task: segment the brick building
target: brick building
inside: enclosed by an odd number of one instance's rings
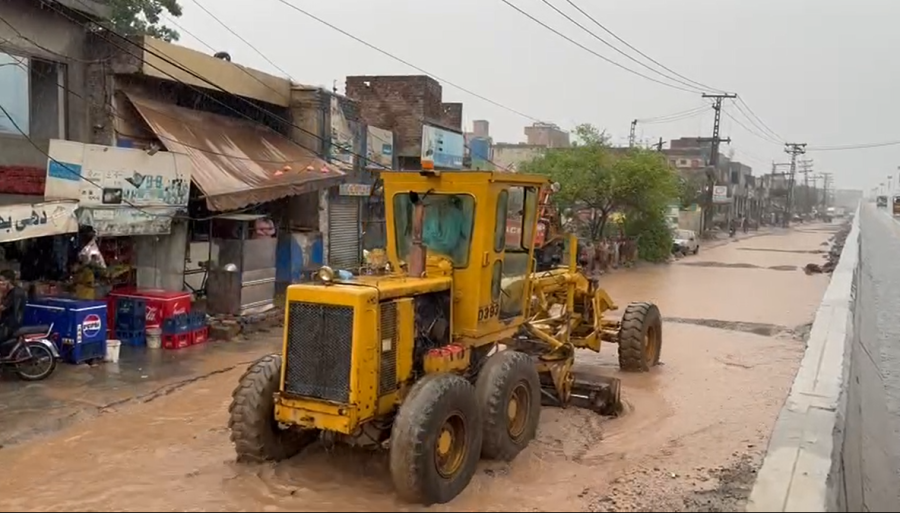
[[[421,155],[422,126],[426,124],[435,126],[458,133],[462,133],[462,103],[446,103],[442,101],[442,88],[439,82],[428,76],[348,76],[346,80],[346,95],[358,101],[360,121],[366,124],[377,126],[395,133],[394,149],[401,168],[418,168]]]

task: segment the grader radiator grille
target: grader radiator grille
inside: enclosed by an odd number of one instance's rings
[[[287,394],[343,403],[349,401],[353,324],[353,307],[327,305],[298,302],[289,302],[285,379],[285,390]]]
[[[379,392],[379,396],[395,391],[397,383],[397,344],[398,340],[397,321],[397,304],[394,302],[384,302],[380,304],[381,347]]]

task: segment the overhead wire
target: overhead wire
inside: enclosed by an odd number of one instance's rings
[[[697,92],[702,92],[702,89],[691,83],[678,78],[674,78],[661,72],[618,48],[607,41],[580,23],[564,12],[548,0],[540,0],[544,4],[591,36],[618,53],[637,64],[656,74],[695,90]]]
[[[603,55],[571,38],[558,30],[548,25],[539,19],[507,0],[499,0],[530,20],[585,51],[604,61],[632,74],[643,78],[664,86],[690,93],[695,94],[700,91],[695,88],[690,89],[682,87],[653,78],[642,73],[631,69]],[[287,0],[277,0],[284,2]]]
[[[675,71],[656,60],[632,45],[609,29],[588,13],[572,0],[566,0],[571,6],[615,39],[654,64],[678,77],[694,84],[704,90],[722,93],[724,90],[708,86],[700,82],[691,79]]]
[[[666,123],[688,119],[695,117],[707,111],[710,107],[706,106],[701,106],[689,110],[662,116],[647,118],[639,118],[635,120],[641,124],[653,124]]]

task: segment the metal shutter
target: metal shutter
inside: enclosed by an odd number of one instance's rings
[[[337,269],[357,269],[361,264],[359,222],[360,199],[356,197],[347,197],[333,196],[329,201],[329,265]]]

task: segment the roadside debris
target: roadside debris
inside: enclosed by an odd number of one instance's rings
[[[846,223],[828,241],[830,248],[828,252],[824,257],[827,261],[823,264],[809,263],[804,268],[804,272],[808,275],[826,273],[832,273],[836,267],[848,236],[851,229],[851,223]]]

